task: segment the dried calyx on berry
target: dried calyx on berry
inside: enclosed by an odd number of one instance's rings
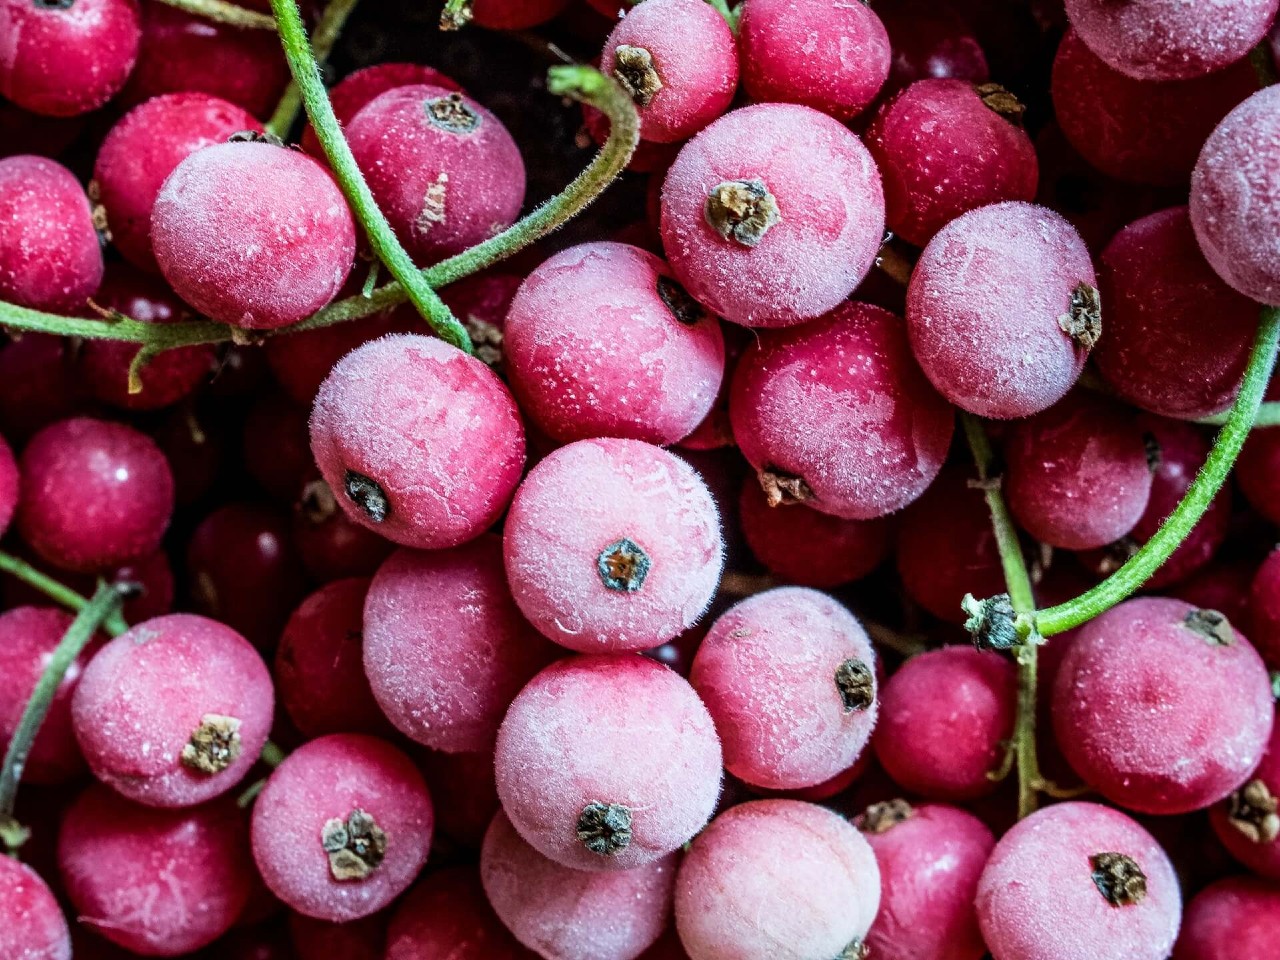
[[[758,479],[770,507],[802,503],[813,499],[814,495],[812,490],[802,477],[786,473],[776,468],[767,467],[759,472]]]
[[[620,43],[615,51],[613,75],[636,104],[643,107],[649,105],[657,94],[663,87],[663,83],[658,73],[651,52],[644,48]]]
[[[347,469],[344,479],[344,489],[347,497],[361,509],[369,519],[376,523],[382,523],[390,516],[391,506],[386,493],[376,481],[366,475]]]
[[[483,122],[482,116],[467,104],[461,94],[453,93],[446,96],[428,99],[422,106],[429,122],[434,126],[449,133],[460,135],[468,135],[478,130]]]
[[[1242,788],[1231,795],[1228,802],[1228,820],[1233,827],[1254,843],[1271,843],[1280,838],[1280,802],[1261,779],[1254,779],[1245,784]]]
[[[227,768],[240,756],[242,747],[240,732],[241,721],[234,717],[206,713],[181,753],[180,760],[185,767],[201,773],[214,774]]]
[[[704,215],[707,222],[721,237],[747,247],[755,247],[764,237],[770,228],[781,220],[781,213],[776,199],[762,179],[754,178],[721,182],[709,192],[704,208]]]
[[[890,800],[870,805],[855,821],[856,826],[864,833],[881,834],[914,816],[914,809],[907,800],[900,798]]]
[[[1072,292],[1069,311],[1059,317],[1058,324],[1061,330],[1070,336],[1077,345],[1086,350],[1091,350],[1101,338],[1102,332],[1100,294],[1097,288],[1087,283],[1079,283]]]
[[[679,282],[670,277],[660,276],[656,283],[657,294],[678,321],[687,326],[694,326],[707,316],[705,309]]]
[[[387,837],[370,814],[357,808],[349,814],[345,821],[339,818],[330,819],[324,825],[321,838],[323,848],[328,855],[331,875],[338,881],[363,880],[372,874],[382,862],[386,854]]]
[[[1115,908],[1140,904],[1147,896],[1147,878],[1136,861],[1126,854],[1114,852],[1104,852],[1090,856],[1089,860],[1094,884],[1107,902]]]
[[[587,849],[602,856],[610,856],[627,847],[631,841],[632,831],[632,812],[628,807],[618,804],[594,801],[583,807],[576,826],[578,838]]]
[[[1008,650],[1023,643],[1016,626],[1016,616],[1009,594],[1003,593],[984,600],[978,600],[968,593],[962,600],[961,607],[968,617],[964,626],[971,636],[975,646],[980,650]]]
[[[641,589],[653,563],[649,556],[639,545],[629,538],[623,538],[606,546],[601,552],[597,560],[597,566],[600,577],[605,587],[609,590],[623,592],[635,592]]]
[[[1183,621],[1184,626],[1203,637],[1212,645],[1225,646],[1233,646],[1236,639],[1234,630],[1225,615],[1217,611],[1209,609],[1196,609],[1187,613]]]
[[[1027,108],[1015,95],[998,83],[975,84],[975,91],[985,106],[1010,122],[1021,125]]]
[[[875,694],[875,681],[874,672],[868,664],[861,659],[851,658],[841,663],[835,672],[834,681],[842,700],[845,713],[869,709],[874,702]]]

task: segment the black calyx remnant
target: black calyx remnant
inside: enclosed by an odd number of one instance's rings
[[[1203,637],[1211,644],[1222,646],[1232,646],[1235,642],[1235,633],[1227,617],[1218,611],[1209,609],[1196,609],[1187,613],[1183,622],[1184,626]]]
[[[206,713],[181,752],[180,759],[183,765],[200,773],[213,774],[220,772],[232,764],[241,755],[240,719],[233,717]]]
[[[641,589],[652,565],[650,557],[640,546],[630,539],[624,537],[606,546],[599,554],[597,564],[598,572],[605,587],[610,590],[622,592],[635,592]]]
[[[1015,625],[1016,615],[1009,596],[1006,592],[980,601],[967,594],[962,602],[962,608],[968,616],[964,626],[971,636],[975,646],[980,650],[1007,650],[1019,645],[1021,641]]]
[[[361,809],[354,809],[345,820],[336,818],[327,821],[322,830],[322,845],[329,858],[331,876],[338,881],[363,880],[372,874],[385,858],[387,839],[385,832],[380,829],[372,816]]]
[[[875,681],[874,672],[868,664],[858,658],[851,658],[842,662],[835,671],[834,680],[842,700],[845,713],[869,709],[874,702],[875,692]]]
[[[776,199],[762,180],[754,178],[722,182],[711,190],[705,203],[704,214],[706,221],[722,237],[746,247],[755,247],[773,225],[780,221],[781,215]]]
[[[391,513],[391,505],[385,492],[375,480],[363,474],[348,469],[344,477],[344,490],[348,498],[359,507],[370,520],[376,523],[383,523]]]
[[[1100,340],[1102,332],[1100,293],[1096,287],[1082,282],[1074,290],[1071,297],[1069,312],[1059,317],[1059,327],[1072,338],[1077,345],[1086,350],[1091,350]]]
[[[692,297],[682,285],[674,279],[666,276],[659,276],[656,285],[657,293],[665,305],[679,322],[687,326],[694,326],[706,316],[706,311],[698,301]]]
[[[250,130],[245,130],[231,134],[227,139],[226,143],[238,143],[242,142],[255,143],[263,143],[274,146],[283,147],[285,142],[279,137],[269,132]]]
[[[1096,887],[1110,905],[1117,907],[1137,905],[1145,899],[1147,891],[1145,875],[1135,860],[1127,855],[1115,852],[1104,852],[1090,856],[1091,875]]]
[[[461,135],[468,135],[479,129],[483,121],[482,116],[467,104],[460,93],[452,93],[443,97],[429,99],[424,102],[424,111],[428,120],[433,126],[450,133]]]
[[[624,805],[592,801],[583,808],[577,823],[577,835],[585,847],[592,852],[602,856],[610,856],[627,847],[631,840],[632,814],[630,809]]]
[[[615,50],[613,76],[639,107],[648,106],[663,86],[650,51],[642,47],[619,44]]]

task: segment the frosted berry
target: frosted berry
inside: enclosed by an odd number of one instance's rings
[[[1249,775],[1248,780],[1224,800],[1213,806],[1210,815],[1210,821],[1219,840],[1231,855],[1252,872],[1275,881],[1280,881],[1280,725],[1273,729],[1272,736],[1260,763]]]
[[[11,960],[72,960],[72,946],[67,923],[54,896],[42,878],[31,868],[10,857],[2,857],[0,861],[0,947],[0,954]]]
[[[450,960],[525,960],[531,956],[512,936],[494,913],[488,902],[475,867],[452,867],[433,873],[413,887],[396,908],[388,930],[385,960],[438,960],[446,957]]]
[[[1229,877],[1201,890],[1187,905],[1179,938],[1171,960],[1265,960],[1273,952],[1280,933],[1280,885],[1248,877]]]
[[[14,339],[0,347],[0,431],[14,447],[22,445],[41,429],[56,421],[70,417],[84,409],[85,396],[74,368],[74,356],[66,339],[54,335],[26,332],[18,339]]]
[[[1249,588],[1249,621],[1255,646],[1266,662],[1274,668],[1280,669],[1280,549],[1272,551],[1258,568],[1252,578]]]

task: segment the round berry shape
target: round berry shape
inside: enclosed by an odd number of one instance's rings
[[[1241,788],[1261,759],[1272,730],[1274,710],[1268,671],[1253,647],[1221,614],[1169,598],[1137,598],[1120,604],[1082,627],[1066,652],[1053,689],[1052,712],[1057,741],[1069,763],[1087,783],[1112,802],[1143,813],[1170,814],[1202,809]]]
[[[734,436],[744,456],[756,470],[770,505],[802,502],[819,511],[848,519],[866,520],[892,513],[918,498],[935,478],[948,454],[954,425],[953,409],[933,390],[914,362],[900,320],[879,307],[851,301],[799,329],[765,334],[744,353],[736,368],[730,389],[730,416]]]
[[[218,144],[199,149],[182,160],[164,182],[152,209],[151,238],[154,254],[164,276],[184,300],[212,319],[247,329],[272,329],[300,321],[329,303],[339,291],[351,269],[356,250],[354,221],[340,190],[323,167],[308,155],[264,142],[243,141]]]
[[[1229,877],[1204,888],[1187,904],[1178,941],[1171,960],[1264,960],[1273,952],[1280,935],[1280,885],[1249,877]]]
[[[813,804],[792,800],[761,800],[740,804],[721,814],[694,840],[681,865],[676,881],[675,914],[680,939],[691,960],[806,960],[810,958],[858,957],[881,900],[881,876],[872,849],[856,828],[835,812]]]
[[[519,609],[540,632],[560,645],[583,652],[651,649],[671,639],[696,622],[715,595],[723,563],[723,547],[716,505],[702,479],[687,463],[662,449],[634,440],[599,439],[578,441],[553,452],[532,469],[517,492],[507,518],[503,542],[508,581]]]
[[[423,772],[435,804],[438,830],[465,850],[479,850],[489,825],[501,806],[496,789],[493,751],[449,754],[436,751],[425,751],[418,757],[419,767]]]
[[[986,55],[974,29],[960,9],[928,3],[924,0],[901,0],[890,6],[881,7],[879,14],[891,41],[892,53],[889,78],[882,93],[891,94],[919,80],[952,78],[985,84],[991,77]]]
[[[337,734],[313,740],[294,751],[272,774],[254,806],[252,825],[253,858],[268,889],[293,909],[312,918],[343,923],[368,916],[384,908],[409,887],[425,863],[432,836],[433,816],[431,799],[420,774],[407,756],[383,740],[356,734]]]
[[[1100,306],[1094,270],[1085,244],[1067,220],[1043,206],[1005,201],[962,214],[939,231],[924,250],[912,274],[907,293],[907,329],[915,357],[934,386],[951,402],[972,413],[1001,420],[1028,416],[1057,403],[1075,382],[1091,349],[1101,336]]]
[[[490,238],[515,221],[523,204],[526,182],[524,163],[514,140],[498,118],[464,94],[438,86],[415,84],[394,88],[374,98],[358,111],[344,130],[354,156],[378,204],[408,252],[418,262],[433,262]]]
[[[693,297],[723,318],[748,326],[788,326],[822,315],[847,297],[870,270],[884,231],[884,201],[879,172],[862,142],[839,122],[805,106],[771,103],[744,107],[719,118],[683,147],[666,176],[661,202],[661,236],[673,271]]]
[[[446,868],[430,875],[413,887],[396,908],[387,931],[385,955],[379,953],[376,960],[526,960],[530,956],[501,923],[488,902],[476,867],[466,866]]]
[[[72,946],[67,922],[55,897],[41,877],[30,867],[12,857],[0,857],[0,929],[0,954],[11,960],[72,960]]]
[[[484,363],[436,339],[419,335],[389,336],[356,348],[336,365],[317,395],[311,418],[311,444],[318,466],[349,518],[401,545],[429,549],[454,546],[478,536],[500,516],[514,492],[524,465],[524,434],[519,412],[504,385]]]
[[[1262,658],[1274,669],[1280,669],[1280,548],[1272,551],[1258,568],[1252,578],[1249,588],[1249,621],[1253,641]]]
[[[349,519],[339,506],[335,495],[323,479],[315,477],[305,484],[293,505],[292,539],[308,576],[320,583],[352,577],[369,577],[395,549],[395,545]]]
[[[0,536],[7,530],[17,509],[20,497],[21,480],[16,459],[8,442],[0,435]]]
[[[1235,475],[1240,489],[1251,507],[1273,524],[1280,524],[1280,430],[1258,430],[1251,433],[1236,462]]]
[[[1280,882],[1280,726],[1275,726],[1260,764],[1249,775],[1249,779],[1226,799],[1215,805],[1210,812],[1210,822],[1217,837],[1231,855],[1253,873]]]

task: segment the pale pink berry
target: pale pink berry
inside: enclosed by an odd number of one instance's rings
[[[1180,934],[1171,960],[1270,960],[1280,939],[1280,885],[1241,875],[1221,880],[1203,889],[1187,905]]]
[[[1210,821],[1218,838],[1235,859],[1256,874],[1280,882],[1280,726],[1275,726],[1260,764],[1250,773],[1247,781],[1227,798],[1214,806],[1210,814]]]
[[[67,922],[57,901],[45,882],[32,868],[21,863],[16,858],[0,857],[0,954],[9,960],[72,960],[72,947]]]

